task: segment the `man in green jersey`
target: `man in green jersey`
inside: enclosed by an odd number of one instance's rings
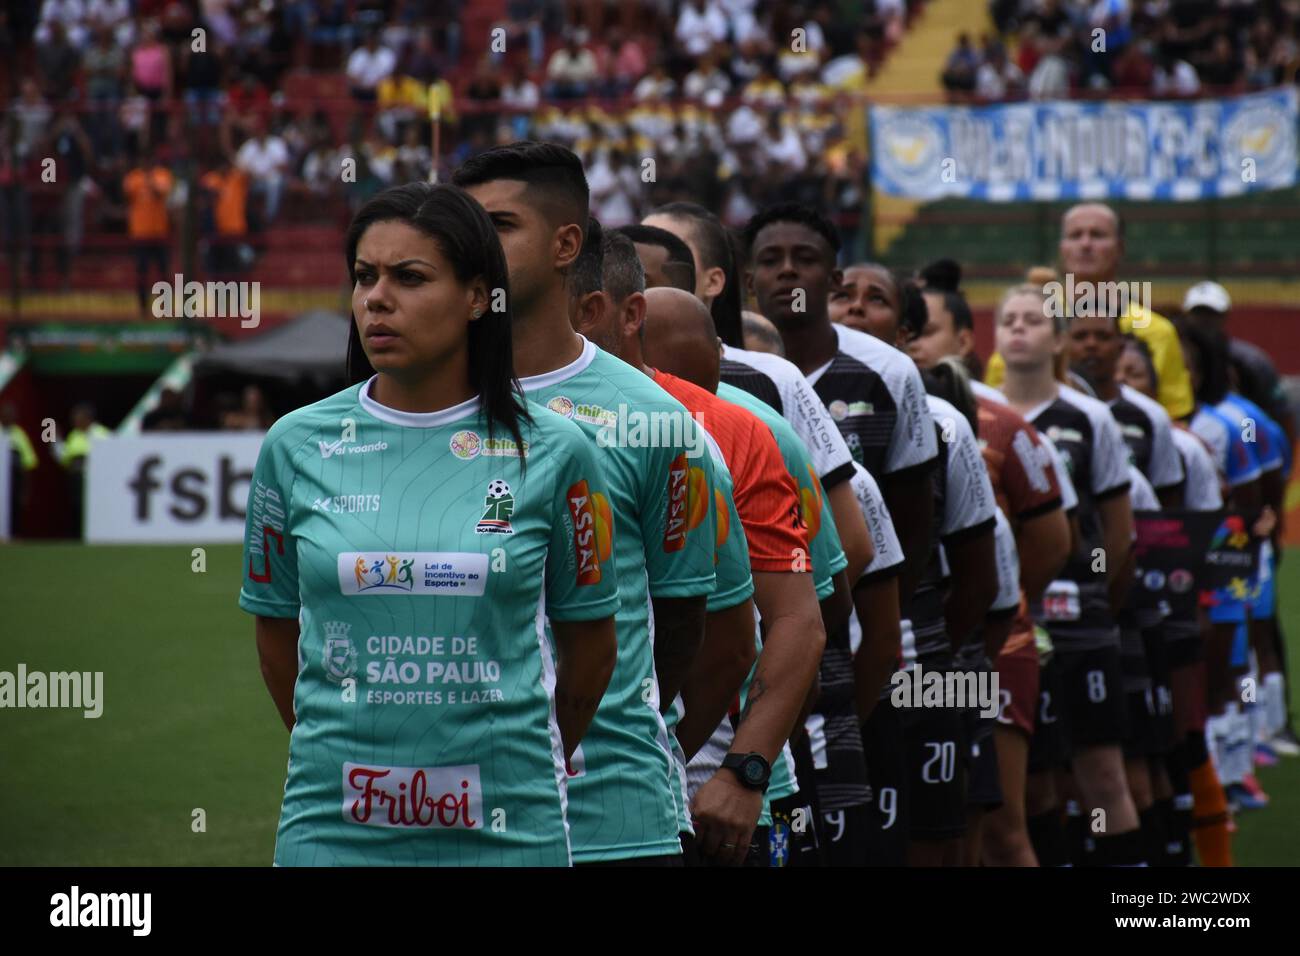
[[[596,445],[611,494],[598,511],[615,529],[611,556],[620,584],[617,668],[586,737],[570,764],[570,811],[575,863],[680,863],[675,775],[663,713],[679,692],[703,637],[707,597],[715,588],[714,551],[713,466],[700,431],[685,409],[652,381],[575,333],[569,320],[569,275],[582,250],[590,194],[580,161],[572,152],[558,145],[525,142],[489,150],[464,163],[452,177],[485,207],[497,229],[510,267],[509,296],[513,320],[515,368],[528,398],[577,423]]]

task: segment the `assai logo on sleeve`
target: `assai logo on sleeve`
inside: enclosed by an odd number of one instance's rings
[[[601,571],[599,563],[596,518],[588,485],[585,479],[569,486],[566,497],[572,522],[578,585],[591,585],[601,581]]]
[[[485,502],[485,510],[475,529],[477,534],[514,534],[510,521],[515,501],[508,483],[500,478],[489,481],[486,491]]]
[[[482,794],[479,765],[424,768],[377,766],[344,763],[342,778],[343,790],[342,813],[346,822],[374,826],[431,829],[482,829]]]
[[[674,459],[669,469],[667,491],[668,500],[664,529],[663,550],[669,554],[684,549],[689,532],[699,525],[707,514],[711,498],[709,494],[703,469],[689,466],[687,455],[684,451]]]
[[[341,592],[345,595],[416,596],[444,595],[477,597],[483,595],[488,574],[489,555],[469,552],[414,552],[398,553],[376,552],[345,552],[339,554],[337,568]]]

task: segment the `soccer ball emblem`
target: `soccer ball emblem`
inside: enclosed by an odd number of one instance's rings
[[[495,499],[499,499],[510,495],[510,488],[507,482],[501,479],[497,479],[490,482],[487,487],[487,494],[489,498]]]

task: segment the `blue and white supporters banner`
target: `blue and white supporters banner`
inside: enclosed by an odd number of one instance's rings
[[[995,202],[1100,199],[1190,201],[1294,186],[1297,173],[1297,88],[1289,87],[1235,98],[1176,102],[1042,102],[973,107],[898,108],[877,106],[870,109],[873,184],[886,194],[924,200],[953,197]]]

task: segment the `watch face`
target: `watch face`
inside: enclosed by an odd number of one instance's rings
[[[761,785],[764,777],[764,769],[761,763],[756,760],[747,760],[743,765],[743,772],[745,777],[748,782],[754,785]]]

